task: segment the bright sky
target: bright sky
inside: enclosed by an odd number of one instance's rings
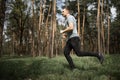
[[[115,7],[111,7],[111,15],[112,13],[111,18],[114,19],[115,18],[117,14],[116,13],[116,8]],[[89,11],[92,7],[94,10],[94,5],[90,5],[88,8]]]
[[[116,8],[112,7],[111,10],[113,20],[115,18],[117,14],[116,13]]]

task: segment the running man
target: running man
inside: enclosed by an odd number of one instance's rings
[[[72,70],[73,68],[74,70],[75,66],[72,59],[70,55],[71,50],[73,49],[76,55],[80,57],[87,56],[95,57],[98,58],[98,59],[102,65],[104,59],[103,55],[101,53],[97,53],[85,52],[80,51],[80,40],[79,36],[77,32],[77,26],[75,18],[70,14],[70,9],[67,5],[64,9],[63,7],[62,14],[66,19],[65,24],[66,28],[65,29],[60,31],[60,32],[63,36],[64,39],[66,37],[65,32],[67,35],[67,40],[66,45],[64,49],[64,54]]]

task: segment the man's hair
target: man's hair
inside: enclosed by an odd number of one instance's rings
[[[63,9],[65,9],[69,11],[71,10],[69,6],[63,6]]]

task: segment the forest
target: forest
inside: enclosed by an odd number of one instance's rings
[[[0,0],[0,80],[15,80],[13,79],[21,80],[120,80],[120,71],[118,70],[120,66],[119,64],[120,58],[120,21],[120,0]],[[95,59],[87,58],[79,59],[82,61],[75,62],[79,70],[72,71],[75,74],[72,74],[68,67],[68,63],[64,62],[63,53],[64,47],[66,43],[66,39],[63,39],[59,31],[65,28],[65,18],[61,15],[63,6],[70,6],[71,11],[70,12],[75,18],[77,23],[77,27],[78,33],[80,37],[81,43],[81,50],[83,51],[98,52],[102,53],[107,58],[104,64],[104,68],[99,65]],[[74,50],[71,53],[75,61],[80,60],[74,56]],[[46,72],[42,71],[43,68],[43,71],[46,67]],[[15,69],[12,68],[15,64]],[[7,72],[6,68],[10,69]],[[85,70],[88,74],[83,72]],[[91,63],[88,59],[92,60]],[[41,65],[41,68],[37,67]],[[70,77],[74,75],[74,78]],[[46,66],[51,66],[49,68]],[[96,75],[97,77],[92,77]],[[95,63],[95,67],[93,67],[94,65]],[[81,62],[81,64],[78,63]],[[26,71],[24,72],[21,71]],[[14,76],[9,76],[12,75]]]
[[[105,54],[109,54],[120,53],[120,38],[119,15],[120,14],[119,7],[119,1],[115,0],[63,0],[0,0],[0,7],[1,5],[0,14],[0,23],[0,55],[20,55],[45,56],[52,57],[61,54],[62,51],[65,44],[65,40],[61,38],[60,30],[64,28],[64,19],[61,14],[62,7],[67,5],[71,6],[71,12],[75,17],[77,21],[78,27],[78,32],[81,38],[81,49],[86,51],[101,52]],[[113,15],[111,9],[115,9]]]

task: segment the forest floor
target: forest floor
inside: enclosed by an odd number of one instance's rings
[[[4,57],[0,58],[0,80],[120,80],[120,55],[118,54],[114,54],[110,55],[105,55],[105,60],[103,64],[101,65],[98,60],[97,58],[91,57],[78,57],[74,55],[72,55],[73,60],[77,68],[73,70],[71,70],[64,56],[58,56],[53,58],[41,57],[8,57]]]

